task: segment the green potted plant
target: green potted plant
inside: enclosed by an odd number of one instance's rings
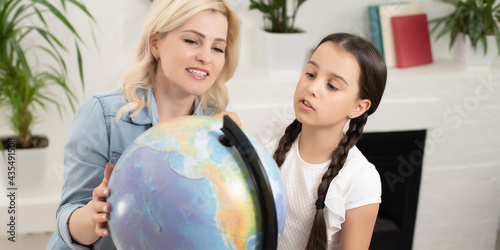
[[[305,0],[250,0],[249,10],[257,10],[261,12],[263,16],[263,27],[257,28],[257,41],[260,55],[259,58],[262,65],[267,70],[275,72],[277,71],[286,72],[292,71],[297,72],[301,71],[309,51],[308,44],[308,35],[304,30],[295,26],[295,22],[299,8],[307,1]]]
[[[264,29],[269,32],[278,33],[296,33],[301,31],[295,28],[295,21],[297,13],[300,7],[306,0],[296,0],[292,1],[282,0],[250,0],[249,10],[256,9],[263,13],[264,22],[265,26]]]
[[[485,64],[490,64],[497,56],[500,52],[500,31],[499,27],[500,17],[500,4],[495,4],[496,0],[437,0],[437,1],[453,5],[455,8],[453,12],[445,16],[433,19],[429,23],[433,25],[431,32],[433,33],[437,31],[441,28],[436,38],[439,39],[450,33],[450,40],[449,49],[455,47],[455,58],[459,61],[468,64],[482,64],[478,59],[485,59]],[[472,49],[466,50],[469,45]],[[465,50],[461,47],[465,46]]]
[[[61,0],[57,2],[45,0],[1,0],[0,5],[0,107],[5,121],[9,124],[14,135],[2,138],[1,148],[16,152],[13,161],[2,160],[3,164],[15,163],[17,172],[32,166],[21,166],[26,159],[33,158],[38,161],[34,165],[40,165],[42,160],[37,152],[35,157],[21,156],[21,149],[43,148],[48,146],[48,137],[41,135],[33,135],[31,131],[34,122],[40,120],[38,109],[45,109],[49,105],[55,105],[61,116],[66,102],[74,112],[77,99],[68,80],[67,59],[63,55],[68,52],[68,47],[49,27],[54,25],[53,20],[59,22],[72,36],[77,55],[78,68],[82,89],[84,86],[80,48],[83,42],[78,32],[65,14],[68,7],[75,7],[94,22],[93,16],[89,13],[84,4],[77,0]],[[52,95],[50,91],[59,89],[63,93],[64,97]],[[42,179],[30,170],[23,178],[34,174],[38,179]],[[9,173],[9,178],[15,174]],[[6,156],[4,149],[2,156]],[[8,168],[3,167],[2,171]]]

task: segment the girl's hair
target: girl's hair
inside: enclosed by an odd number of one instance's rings
[[[193,16],[201,11],[208,10],[218,11],[224,14],[228,20],[227,43],[225,51],[225,63],[215,82],[209,90],[200,96],[200,106],[195,109],[202,108],[206,113],[209,110],[217,113],[223,111],[227,106],[228,102],[227,89],[224,84],[232,77],[237,67],[239,56],[239,41],[240,25],[237,16],[224,0],[154,0],[148,16],[146,20],[136,48],[136,54],[135,61],[122,77],[120,90],[127,100],[128,103],[121,107],[116,118],[117,122],[125,112],[133,111],[132,116],[137,115],[147,104],[143,97],[137,95],[136,91],[138,88],[147,89],[152,89],[157,69],[157,62],[150,49],[150,35],[157,34],[161,37],[165,36],[168,32],[180,26]],[[208,103],[213,104],[208,107]]]
[[[306,249],[326,249],[327,245],[327,241],[326,226],[323,211],[325,198],[330,184],[333,179],[339,172],[346,160],[348,152],[357,142],[361,136],[368,116],[376,110],[381,100],[385,87],[387,74],[387,70],[383,58],[377,49],[368,41],[358,36],[345,33],[336,33],[327,36],[319,43],[316,49],[322,44],[326,42],[333,42],[340,48],[356,57],[360,68],[359,85],[359,98],[371,100],[371,104],[370,108],[360,116],[351,120],[348,129],[331,156],[331,162],[327,170],[323,176],[317,190],[316,213]],[[279,142],[279,146],[274,154],[274,158],[280,167],[283,163],[287,153],[290,149],[292,144],[297,138],[303,125],[297,120],[295,120],[286,128],[285,133]]]

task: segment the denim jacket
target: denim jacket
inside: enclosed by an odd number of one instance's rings
[[[82,207],[92,200],[92,191],[103,181],[105,165],[109,162],[115,164],[124,150],[141,134],[159,122],[157,109],[152,90],[138,89],[137,94],[144,97],[149,106],[142,109],[138,115],[131,117],[129,112],[123,115],[117,124],[116,119],[117,111],[127,102],[124,96],[117,90],[106,91],[95,95],[83,103],[74,116],[69,132],[68,139],[64,149],[64,181],[60,203],[56,213],[56,231],[50,240],[47,249],[115,249],[111,237],[102,237],[91,246],[84,246],[72,241],[69,231],[68,224],[69,217],[78,208]],[[198,109],[195,115],[204,115],[202,109]],[[195,107],[199,104],[199,99],[195,98]]]

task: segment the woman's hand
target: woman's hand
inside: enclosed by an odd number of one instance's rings
[[[109,220],[109,213],[111,210],[110,204],[106,202],[107,198],[110,194],[110,191],[108,185],[111,174],[114,167],[111,163],[107,163],[104,172],[104,177],[100,185],[93,190],[92,199],[88,204],[74,211],[68,222],[70,234],[73,240],[83,245],[90,245],[97,241],[100,237],[109,236],[109,231],[107,223]]]
[[[109,231],[107,223],[109,219],[109,212],[111,211],[110,204],[106,202],[107,198],[110,193],[108,186],[111,174],[114,167],[111,163],[107,163],[105,169],[104,176],[103,180],[99,186],[94,189],[93,194],[93,200],[89,203],[93,203],[92,206],[94,213],[92,216],[93,223],[95,226],[95,233],[100,236],[109,236]]]
[[[222,112],[212,116],[214,117],[222,119],[225,115],[228,115],[237,125],[241,127],[241,125],[242,125],[238,115],[234,112]]]

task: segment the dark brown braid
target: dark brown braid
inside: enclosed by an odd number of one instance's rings
[[[331,162],[325,174],[323,175],[317,191],[318,199],[316,203],[316,213],[306,249],[326,249],[327,239],[326,230],[326,226],[323,211],[325,198],[331,181],[336,177],[346,161],[349,150],[354,146],[361,137],[364,126],[367,120],[368,115],[365,111],[361,116],[351,120],[345,136],[340,141],[338,146],[332,154]]]
[[[359,85],[359,98],[371,100],[371,104],[370,108],[360,116],[351,120],[346,134],[340,141],[338,146],[332,154],[331,162],[327,170],[323,176],[317,190],[316,213],[306,248],[308,250],[327,249],[327,233],[323,210],[325,206],[324,202],[327,194],[328,188],[332,180],[336,177],[343,166],[347,158],[349,150],[356,145],[362,134],[367,119],[377,108],[381,100],[385,87],[387,75],[386,65],[382,56],[372,43],[358,36],[346,33],[336,33],[327,36],[320,42],[316,48],[326,42],[332,42],[342,49],[356,57],[360,68]],[[291,146],[298,136],[303,125],[296,119],[293,123],[288,126],[283,136],[280,140],[278,148],[274,154],[274,158],[278,164],[278,167],[282,165]]]
[[[282,165],[286,157],[286,154],[290,149],[293,143],[298,136],[301,130],[302,126],[302,124],[296,119],[286,128],[285,133],[280,140],[278,145],[279,145],[273,156],[274,159],[279,167]]]

